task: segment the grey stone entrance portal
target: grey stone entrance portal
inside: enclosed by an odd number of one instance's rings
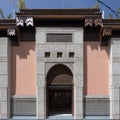
[[[66,66],[73,72],[74,80],[74,119],[82,119],[83,117],[83,28],[73,28],[67,27],[69,28],[60,27],[62,28],[54,27],[55,28],[47,27],[36,27],[36,47],[37,73],[37,118],[40,119],[45,119],[46,117],[46,81],[47,83],[46,78],[47,73],[50,69],[52,67],[57,64],[62,64]],[[47,36],[48,32],[49,34],[51,33],[66,34],[72,34],[72,42],[47,42]],[[75,54],[71,57],[70,58],[70,53],[74,53]],[[60,53],[60,56],[58,56],[59,54],[57,53]]]

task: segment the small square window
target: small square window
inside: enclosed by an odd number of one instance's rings
[[[62,52],[57,52],[57,58],[61,58],[62,56]]]
[[[69,58],[74,58],[74,52],[69,52]]]
[[[50,56],[50,52],[45,52],[45,58],[49,58]]]

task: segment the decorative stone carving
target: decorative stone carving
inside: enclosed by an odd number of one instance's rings
[[[19,30],[17,28],[13,27],[9,27],[7,30],[7,33],[8,37],[11,41],[11,45],[18,45],[19,43]]]
[[[15,28],[13,27],[9,27],[7,31],[7,35],[10,36],[15,36]]]
[[[112,35],[112,31],[111,28],[107,27],[105,28],[103,28],[102,37],[105,36],[111,36]]]
[[[33,18],[32,17],[28,17],[28,19],[27,17],[25,21],[26,25],[27,26],[32,26],[33,28]]]
[[[93,21],[91,18],[86,18],[85,21],[85,27],[89,26],[92,27]]]
[[[94,22],[96,27],[99,26],[101,27],[102,25],[102,19],[101,18],[97,18],[97,20],[96,18]]]
[[[109,42],[109,41],[111,38],[112,32],[111,28],[105,27],[107,28],[103,28],[102,33],[102,39],[101,44],[104,46],[108,46]]]
[[[24,24],[24,20],[20,18],[16,17],[16,25],[18,26],[22,26],[23,28]]]

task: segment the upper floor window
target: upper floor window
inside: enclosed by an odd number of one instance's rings
[[[72,34],[70,33],[48,33],[47,36],[47,42],[72,42]]]

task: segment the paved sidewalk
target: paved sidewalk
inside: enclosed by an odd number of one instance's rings
[[[72,114],[55,114],[57,115],[52,115],[47,118],[46,120],[74,120],[74,117],[73,119]],[[9,120],[39,120],[35,118],[37,117],[36,116],[15,116]],[[88,116],[83,119],[84,120],[110,120],[109,116]]]

